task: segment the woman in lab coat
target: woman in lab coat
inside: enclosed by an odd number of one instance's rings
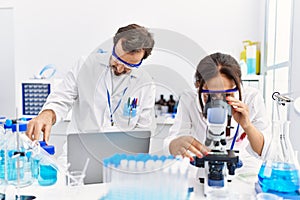
[[[68,112],[72,109],[72,117],[68,131],[73,133],[92,132],[99,132],[116,127],[122,130],[130,130],[137,127],[145,128],[149,128],[153,125],[155,94],[155,88],[151,78],[146,72],[139,68],[143,60],[147,58],[151,53],[154,43],[153,37],[145,28],[135,24],[131,24],[118,30],[113,39],[113,46],[111,52],[98,48],[87,57],[79,60],[74,68],[68,72],[64,79],[50,94],[39,115],[28,123],[27,135],[30,138],[38,140],[40,135],[40,131],[44,132],[44,140],[48,141],[52,125],[67,117]]]
[[[195,76],[199,87],[196,92],[192,91],[186,92],[181,95],[179,102],[177,113],[174,124],[170,129],[170,133],[164,142],[164,147],[165,151],[175,156],[180,155],[194,159],[190,153],[202,158],[204,154],[206,156],[211,149],[204,145],[206,138],[207,121],[203,114],[203,109],[208,95],[201,91],[228,91],[226,99],[227,103],[232,107],[231,129],[227,129],[226,144],[227,149],[234,145],[234,150],[240,150],[240,157],[244,163],[249,158],[265,158],[270,140],[270,124],[266,112],[263,99],[258,90],[254,88],[243,86],[241,80],[241,72],[240,67],[236,60],[228,54],[216,53],[202,59],[198,65]],[[247,162],[247,165],[260,166],[257,162],[251,162],[254,160]],[[237,134],[234,144],[233,139],[235,134]],[[233,88],[237,88],[237,92],[233,92]]]

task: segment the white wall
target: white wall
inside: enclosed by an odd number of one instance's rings
[[[295,98],[300,96],[299,73],[300,75],[300,56],[299,58],[300,50],[300,2],[296,0],[294,2],[294,3],[293,32],[292,56],[292,64],[290,72],[290,85],[292,96]],[[292,143],[294,148],[299,152],[300,152],[300,142],[299,138],[300,122],[299,124],[300,118],[300,113],[296,113],[296,112],[291,105],[290,110],[289,118],[291,122],[290,137]],[[298,155],[298,160],[300,160],[300,155]]]
[[[60,75],[64,74],[68,68],[72,66],[76,59],[82,55],[86,55],[93,50],[100,44],[113,36],[118,27],[133,23],[137,23],[150,28],[166,29],[183,34],[197,43],[208,53],[219,51],[233,54],[234,56],[239,57],[239,53],[242,49],[242,41],[246,39],[261,40],[262,26],[260,22],[264,15],[261,0],[191,0],[187,1],[177,0],[159,0],[147,1],[135,0],[123,1],[119,0],[111,1],[87,0],[83,1],[63,0],[28,0],[14,2],[15,10],[15,58],[17,94],[18,103],[20,103],[20,82],[39,72],[42,66],[51,63],[57,66]],[[193,69],[189,69],[184,75],[187,82],[192,84]],[[172,67],[177,70],[181,67],[169,60],[165,59],[165,63],[171,63]],[[155,60],[155,54],[146,62],[151,62],[151,59]],[[169,41],[176,43],[177,41]]]
[[[15,79],[14,58],[14,45],[13,41],[14,37],[13,22],[13,8],[8,3],[0,2],[0,90],[1,94],[0,103],[0,116],[15,117],[16,113],[15,98]]]

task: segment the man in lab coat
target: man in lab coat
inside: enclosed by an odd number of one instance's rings
[[[153,124],[155,93],[155,88],[151,77],[144,71],[141,68],[142,61],[150,55],[154,45],[153,36],[149,33],[147,29],[136,24],[131,24],[127,26],[119,28],[113,39],[113,46],[111,52],[98,48],[86,58],[79,60],[74,68],[67,73],[62,83],[60,84],[52,91],[38,116],[29,121],[26,134],[29,138],[38,140],[42,130],[43,134],[43,139],[48,142],[52,125],[65,118],[72,108],[72,117],[68,132],[83,132],[102,131],[116,127],[122,130],[131,130],[137,127],[146,128],[150,128]]]

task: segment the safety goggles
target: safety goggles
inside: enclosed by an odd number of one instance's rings
[[[205,101],[202,103],[208,102],[206,101],[210,98],[213,100],[222,100],[226,101],[226,97],[229,96],[231,96],[235,98],[239,99],[239,91],[237,87],[232,88],[234,89],[222,90],[209,90],[203,89],[201,92],[201,96],[203,101]]]
[[[112,57],[114,61],[118,63],[123,65],[128,68],[137,68],[142,64],[143,58],[139,63],[135,64],[129,63],[125,61],[118,56],[115,51],[115,47],[114,45],[112,52]]]

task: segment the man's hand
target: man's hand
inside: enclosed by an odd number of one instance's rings
[[[192,136],[181,136],[177,138],[173,140],[172,140],[169,146],[169,150],[171,154],[175,156],[177,155],[181,155],[184,157],[189,157],[192,161],[193,157],[187,152],[189,150],[190,152],[195,154],[196,156],[200,158],[204,156],[202,155],[207,155],[210,150],[204,145],[202,144]]]
[[[39,140],[41,131],[44,133],[43,135],[43,139],[47,144],[49,139],[52,125],[54,124],[56,120],[56,116],[53,110],[43,110],[39,115],[28,122],[26,134],[31,140]]]

